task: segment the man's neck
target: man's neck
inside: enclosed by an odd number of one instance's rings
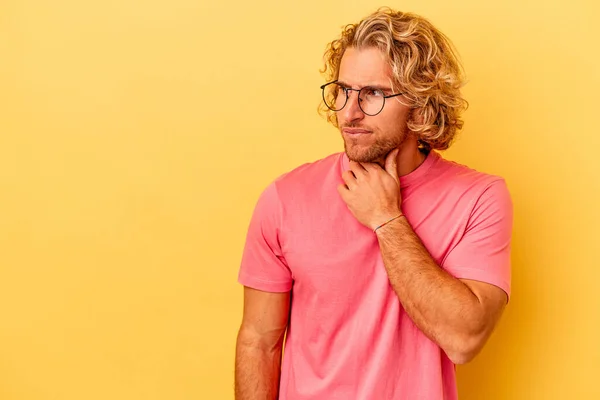
[[[407,140],[400,146],[400,150],[397,155],[397,166],[398,176],[404,176],[409,174],[415,170],[424,162],[427,157],[427,154],[419,149],[418,145],[416,140]],[[385,158],[376,162],[382,167],[385,169]]]
[[[397,156],[397,164],[398,176],[404,176],[409,174],[418,168],[426,159],[427,155],[423,152],[418,148],[404,154],[401,149]]]

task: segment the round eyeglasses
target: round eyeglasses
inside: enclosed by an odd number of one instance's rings
[[[346,87],[335,80],[321,86],[323,99],[326,106],[331,110],[337,112],[344,108],[348,101],[351,91],[358,91],[358,103],[359,107],[363,113],[369,116],[374,116],[378,114],[383,110],[385,103],[385,99],[402,95],[402,93],[391,94],[386,96],[383,89],[371,87],[364,87],[360,89],[354,89]]]

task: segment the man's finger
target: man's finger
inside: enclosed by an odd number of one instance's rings
[[[385,162],[385,168],[386,172],[390,174],[396,181],[397,182],[399,181],[397,169],[397,156],[399,152],[399,148],[396,148],[387,155]]]

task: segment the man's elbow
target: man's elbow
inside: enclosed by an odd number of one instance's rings
[[[479,349],[464,348],[466,349],[458,349],[454,351],[450,352],[446,352],[447,356],[454,364],[459,364],[459,365],[468,363],[474,359],[479,352],[481,350]]]
[[[240,347],[262,351],[271,353],[281,351],[285,333],[285,329],[274,329],[266,331],[259,331],[243,327],[238,331],[237,342],[237,346]]]
[[[455,340],[454,346],[445,351],[449,359],[455,364],[465,364],[471,361],[480,353],[488,339],[490,332],[483,331],[476,334],[463,335]]]

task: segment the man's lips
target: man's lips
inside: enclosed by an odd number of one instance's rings
[[[369,134],[372,132],[367,130],[359,128],[343,128],[342,131],[345,134],[351,135],[364,134]]]

